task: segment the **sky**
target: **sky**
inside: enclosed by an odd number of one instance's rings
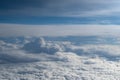
[[[116,24],[120,24],[119,18],[120,20],[120,1],[118,0],[81,0],[0,0],[0,23],[4,23],[21,24],[36,24],[34,25],[43,24]]]
[[[71,36],[75,35],[86,36],[113,35],[118,35],[120,34],[119,30],[120,32],[119,24],[120,26],[120,1],[118,0],[110,0],[112,1],[106,0],[0,0],[0,36],[46,36]]]
[[[35,79],[50,80],[56,79],[63,80],[94,80],[92,79],[99,80],[116,80],[120,79],[120,39],[120,0],[0,0],[0,79],[5,80],[37,80]]]

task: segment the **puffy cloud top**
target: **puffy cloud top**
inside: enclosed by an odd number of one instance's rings
[[[34,53],[45,53],[54,54],[56,52],[61,50],[62,49],[58,46],[60,45],[54,44],[56,45],[49,43],[47,44],[43,38],[39,38],[35,40],[24,45],[25,46],[21,49],[23,49],[29,52]]]

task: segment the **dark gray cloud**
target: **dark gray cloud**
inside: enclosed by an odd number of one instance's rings
[[[3,15],[16,15],[21,16],[19,15],[35,16],[85,16],[83,17],[87,16],[91,16],[106,15],[113,15],[113,13],[118,13],[120,12],[119,9],[119,5],[120,1],[116,0],[117,1],[111,0],[113,1],[103,0],[98,1],[94,0],[1,0],[0,5],[0,14]]]

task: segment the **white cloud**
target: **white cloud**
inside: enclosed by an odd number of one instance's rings
[[[119,36],[120,32],[119,33],[120,27],[117,25],[27,25],[11,24],[0,24],[0,36],[71,36],[69,35],[78,36],[98,36],[113,35]]]
[[[94,57],[98,56],[101,57],[107,58],[109,60],[117,60],[118,59],[119,61],[120,53],[120,46],[118,45],[111,45],[107,44],[109,45],[105,44],[98,44],[96,45],[90,44],[86,45],[76,46],[72,45],[68,47],[73,50],[70,51],[72,51],[78,54],[78,55],[82,55]]]
[[[43,60],[55,60],[57,59],[52,56],[53,55],[57,52],[62,51],[64,50],[60,47],[60,45],[50,42],[46,42],[42,37],[38,38],[40,37],[37,38],[33,37],[29,38],[29,39],[25,37],[23,41],[21,38],[13,38],[9,37],[11,38],[6,38],[0,41],[0,63],[24,63],[31,62],[35,62]],[[8,41],[11,41],[12,39],[13,41],[16,40],[16,42],[12,43]],[[19,40],[20,42],[17,41]],[[27,44],[26,42],[27,39]],[[25,40],[25,44],[24,42]],[[19,43],[16,43],[17,42]]]
[[[81,80],[85,79],[90,80],[104,80],[109,79],[118,80],[120,78],[119,75],[119,67],[120,65],[118,63],[120,62],[110,62],[102,59],[96,58],[90,58],[78,56],[73,53],[58,53],[56,57],[57,58],[65,58],[69,61],[68,62],[64,61],[42,61],[34,63],[21,64],[17,64],[5,65],[4,64],[0,66],[0,78],[4,80],[5,78],[6,80],[10,79],[14,80],[18,79],[27,79],[31,80],[32,79],[37,80],[41,79],[42,80],[57,80],[55,79],[62,80],[60,79],[65,80],[67,79],[72,80]]]
[[[24,44],[24,45],[22,49],[30,53],[43,53],[54,54],[54,53],[59,51],[63,51],[61,47],[57,44],[49,43],[51,42],[48,43],[47,44],[43,38],[39,38],[31,42]]]
[[[7,40],[2,40],[0,41],[0,45],[3,49],[4,46],[4,49],[0,50],[0,63],[8,63],[6,64],[0,64],[0,79],[5,80],[10,80],[8,79],[17,80],[23,79],[36,80],[55,80],[57,79],[62,80],[60,79],[64,80],[68,79],[69,80],[81,80],[85,79],[90,80],[107,80],[111,79],[113,80],[117,80],[120,78],[119,75],[120,75],[119,70],[120,69],[119,60],[116,61],[112,60],[106,60],[106,57],[110,55],[113,58],[120,55],[120,47],[119,45],[97,44],[90,44],[76,45],[70,42],[58,41],[46,41],[42,38],[38,39],[40,38],[33,37],[25,38],[27,41],[27,43],[25,43],[21,44],[21,39],[16,37],[15,39],[19,39],[20,43],[8,43],[7,41],[11,40],[12,39],[13,40],[13,38],[9,37],[11,38],[7,38]],[[31,45],[37,44],[45,49],[48,47],[49,48],[52,50],[52,49],[57,47],[58,49],[60,48],[64,48],[64,50],[68,48],[71,49],[69,52],[62,52],[58,50],[58,51],[51,55],[43,53],[38,53],[40,54],[26,52],[22,49],[20,48],[22,47],[26,44],[28,44],[29,42]],[[99,51],[104,52],[108,55],[101,58],[101,56],[91,57],[89,57],[93,54],[94,55],[101,55],[101,53],[98,53]],[[80,53],[87,54],[85,53],[91,54],[85,56],[79,55],[74,52],[77,50],[84,50]],[[17,45],[17,48],[11,47],[9,47],[14,45]],[[103,36],[102,40],[104,38]],[[31,44],[31,43],[35,43],[33,44]],[[12,61],[12,65],[11,63]]]
[[[106,58],[108,60],[114,61],[114,60],[118,61],[120,56],[120,47],[119,45],[105,44],[85,44],[85,43],[82,45],[75,45],[71,42],[57,41],[46,41],[42,38],[32,37],[28,39],[29,38],[24,38],[24,40],[19,39],[21,38],[13,38],[21,41],[18,43],[16,43],[17,41],[13,43],[9,43],[6,41],[13,40],[11,37],[2,41],[1,39],[0,44],[0,57],[1,63],[12,62],[31,62],[45,60],[56,60],[70,61],[67,59],[72,59],[72,56],[76,57],[77,60],[78,56],[77,58],[76,54],[80,56],[93,57],[97,57],[97,56],[101,58]],[[60,54],[65,52],[69,52],[70,53],[66,54],[65,58],[62,56],[64,55]],[[72,52],[75,53],[75,54],[70,57],[69,56]],[[27,40],[27,43],[24,43],[24,41],[25,41],[26,40]],[[56,58],[56,56],[60,56],[58,57],[60,58]],[[102,39],[104,40],[103,37]],[[86,37],[85,39],[87,39]],[[54,56],[52,55],[56,55]],[[101,40],[100,41],[101,43]],[[7,42],[4,42],[5,41]],[[41,57],[42,56],[44,57]]]

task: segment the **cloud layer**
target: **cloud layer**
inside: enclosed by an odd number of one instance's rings
[[[57,59],[61,59],[63,60],[55,61],[50,60],[48,61],[43,61],[34,63],[20,64],[14,64],[4,65],[4,64],[0,66],[0,78],[4,80],[7,79],[5,80],[14,79],[12,80],[21,79],[30,79],[39,80],[39,79],[43,80],[47,79],[52,80],[60,79],[67,80],[65,79],[74,80],[85,80],[83,79],[92,80],[102,80],[111,79],[116,80],[120,78],[119,75],[119,62],[111,62],[97,58],[90,58],[78,56],[73,53],[60,53],[62,52],[58,53],[57,52],[56,57]]]
[[[0,37],[0,79],[5,80],[10,80],[8,79],[17,80],[24,79],[45,80],[47,79],[52,80],[60,79],[67,80],[81,80],[79,79],[84,80],[84,79],[91,80],[104,80],[108,79],[117,80],[120,78],[119,75],[119,71],[120,67],[119,62],[120,58],[120,48],[119,44],[120,44],[118,36],[106,36],[102,37],[96,36],[98,37],[86,36],[80,36],[58,37],[40,37],[28,36],[26,37]]]
[[[0,24],[0,36],[101,36],[110,35],[119,36],[120,32],[119,33],[120,27],[117,25],[27,25],[11,24]]]
[[[24,0],[18,1],[20,0],[16,0],[8,1],[10,0],[4,1],[2,0],[1,3],[0,9],[1,7],[0,13],[1,11],[0,15],[17,15],[15,14],[19,15],[40,16],[76,16],[76,17],[80,16],[84,17],[89,16],[108,16],[115,15],[115,14],[119,15],[118,13],[120,12],[119,9],[119,5],[120,1],[119,0],[113,1],[115,0],[111,0],[110,2],[107,0],[103,0],[99,1],[93,0],[89,1],[89,0],[60,0],[61,1],[57,0],[58,1],[54,0],[49,0],[51,1],[47,0],[46,1],[42,0]]]
[[[34,62],[44,60],[49,60],[49,59],[57,61],[58,60],[65,60],[63,59],[55,58],[55,54],[58,52],[71,52],[79,56],[84,56],[92,58],[93,57],[98,57],[103,58],[110,61],[118,61],[120,56],[120,50],[119,52],[120,46],[117,44],[120,44],[118,40],[117,39],[115,40],[116,42],[111,43],[107,43],[104,41],[108,39],[106,38],[102,38],[103,41],[102,42],[97,38],[101,38],[99,37],[90,37],[92,38],[85,36],[87,37],[81,37],[77,36],[75,37],[66,37],[60,38],[62,40],[59,40],[59,37],[57,41],[54,41],[54,37],[50,39],[46,37],[47,40],[45,40],[41,37],[17,37],[11,38],[13,37],[7,38],[1,38],[0,45],[0,62],[3,63],[19,63]],[[72,38],[79,39],[79,41],[72,40],[74,39]],[[90,40],[94,40],[95,41],[94,43]],[[10,42],[13,41],[15,42]],[[115,39],[114,37],[113,39]],[[68,40],[69,38],[69,42]],[[89,43],[87,42],[89,41]],[[88,41],[87,40],[88,38]],[[84,41],[85,40],[87,41]],[[41,57],[42,56],[44,57]],[[48,57],[50,58],[47,58]]]

